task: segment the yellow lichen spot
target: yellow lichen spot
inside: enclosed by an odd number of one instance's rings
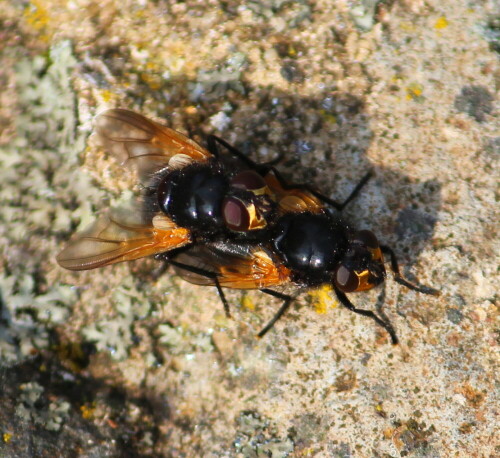
[[[7,444],[8,443],[9,443],[13,436],[11,433],[4,433],[2,437],[3,437],[3,442]]]
[[[400,27],[403,31],[408,32],[414,32],[415,30],[415,26],[413,23],[409,22],[402,22],[400,25]]]
[[[144,9],[136,9],[134,13],[134,18],[136,21],[140,21],[144,20],[148,18],[147,13]],[[141,6],[138,4],[137,6],[140,8]]]
[[[438,18],[434,26],[434,28],[438,30],[446,28],[449,24],[448,20],[444,16],[440,16],[442,17]]]
[[[332,288],[327,285],[320,288],[310,291],[309,294],[312,300],[312,305],[314,306],[316,313],[321,314],[326,314],[329,307],[333,308],[337,305],[336,301],[332,297]]]
[[[421,84],[417,83],[410,83],[406,88],[406,96],[407,100],[412,100],[421,99],[423,94],[423,87]]]
[[[337,117],[331,113],[326,110],[320,110],[320,112],[319,112],[324,121],[325,121],[331,124],[336,124],[337,122]]]
[[[49,16],[46,8],[43,6],[41,1],[37,0],[32,0],[28,6],[24,10],[24,17],[27,23],[27,24],[31,26],[37,30],[41,30],[45,28],[48,24],[49,20]]]
[[[157,64],[151,61],[148,61],[145,66],[145,68],[149,71],[158,71],[158,65],[155,65]]]
[[[31,27],[38,32],[39,39],[46,42],[51,38],[47,32],[50,17],[47,10],[43,4],[43,1],[37,0],[32,0],[24,10],[23,15],[25,21],[27,25]]]
[[[161,77],[159,75],[155,74],[146,73],[142,73],[141,76],[142,81],[148,85],[151,90],[157,90],[161,89],[162,85]]]
[[[383,431],[383,435],[385,439],[391,439],[393,436],[395,432],[395,429],[393,428],[388,428]]]
[[[288,56],[291,57],[296,57],[298,53],[294,46],[290,44],[288,48]]]
[[[244,309],[251,310],[251,311],[255,310],[255,305],[251,298],[249,296],[245,295],[244,295],[241,300],[241,305]]]
[[[88,420],[92,419],[93,416],[95,412],[95,405],[93,404],[89,405],[83,404],[85,405],[80,406],[80,410],[84,419]]]
[[[214,316],[214,320],[215,324],[219,327],[225,328],[229,326],[231,322],[231,321],[226,315],[223,310],[219,310],[221,311],[216,312]],[[186,332],[190,330],[186,327],[183,332]]]
[[[192,105],[191,105],[184,108],[184,112],[189,115],[196,115],[198,110],[196,106]]]
[[[103,102],[108,103],[114,98],[116,97],[114,93],[108,90],[102,90],[100,94]]]

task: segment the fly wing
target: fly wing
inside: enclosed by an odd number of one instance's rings
[[[213,157],[208,151],[181,133],[153,121],[137,113],[122,109],[111,109],[97,116],[95,123],[96,142],[104,149],[116,158],[123,165],[137,171],[140,182],[144,182],[155,172],[166,167],[176,168],[181,167],[191,162],[204,162]]]
[[[59,254],[56,258],[57,262],[63,267],[70,270],[88,270],[120,262],[132,260],[167,251],[181,247],[191,242],[190,233],[187,229],[180,227],[163,214],[157,214],[153,218],[144,215],[139,211],[134,212],[129,209],[113,210],[97,219],[92,225],[85,230],[77,234]]]
[[[216,275],[221,286],[236,289],[257,289],[271,287],[287,283],[290,277],[290,271],[273,259],[271,254],[261,247],[232,243],[214,243],[202,246],[194,246],[178,255],[174,261],[183,264],[186,268],[176,267],[177,273],[185,280],[195,284],[204,285],[214,285],[213,275]]]

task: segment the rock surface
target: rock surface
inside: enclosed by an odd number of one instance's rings
[[[498,456],[498,421],[499,189],[500,143],[498,89],[500,83],[498,6],[494,0],[481,2],[421,0],[347,2],[343,0],[246,2],[196,1],[35,0],[3,3],[0,13],[0,251],[0,456],[368,456]],[[370,167],[377,175],[346,211],[346,218],[358,227],[371,229],[398,253],[405,277],[441,289],[440,298],[412,292],[388,279],[385,289],[350,296],[358,307],[371,308],[382,304],[402,343],[392,348],[386,335],[369,320],[349,313],[325,292],[303,293],[295,306],[262,341],[254,337],[280,304],[256,292],[228,291],[235,320],[226,320],[215,289],[193,286],[170,273],[152,281],[155,262],[150,259],[78,274],[61,270],[54,257],[77,227],[86,226],[97,212],[130,198],[135,189],[132,179],[87,142],[95,114],[109,107],[129,107],[203,141],[208,133],[218,134],[260,162],[285,154],[279,169],[293,181],[309,183],[340,201]]]

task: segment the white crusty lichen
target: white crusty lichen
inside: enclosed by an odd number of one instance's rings
[[[116,311],[115,316],[96,321],[82,329],[82,334],[86,340],[95,344],[98,350],[110,352],[113,359],[118,360],[124,360],[128,355],[128,351],[133,342],[133,333],[132,327],[137,318],[143,317],[149,314],[150,310],[151,304],[144,294],[139,293],[135,287],[133,277],[128,276],[122,279],[121,284],[113,293],[111,297],[113,308]]]
[[[48,337],[47,328],[64,322],[70,312],[70,305],[76,300],[76,294],[73,288],[63,285],[54,285],[48,288],[46,292],[39,294],[36,290],[36,285],[32,275],[25,273],[17,277],[0,275],[0,298],[2,305],[0,312],[0,361],[14,363],[38,350],[46,348],[48,344]]]
[[[16,415],[25,421],[34,423],[41,426],[50,431],[59,431],[63,423],[68,416],[71,405],[67,401],[56,400],[49,403],[40,402],[43,396],[44,388],[36,382],[30,382],[20,385],[21,394],[18,399],[19,403],[16,408]]]
[[[82,174],[77,174],[78,154],[83,150],[86,134],[77,131],[77,112],[71,78],[76,61],[73,56],[70,42],[64,41],[52,46],[49,54],[19,61],[15,68],[16,93],[20,112],[15,121],[16,134],[7,145],[0,147],[0,260],[0,361],[12,363],[19,362],[37,350],[47,348],[49,344],[49,330],[67,319],[72,305],[77,299],[76,291],[69,286],[48,280],[47,275],[53,263],[53,236],[59,231],[69,231],[80,210],[79,202],[92,201],[96,197],[89,179]]]

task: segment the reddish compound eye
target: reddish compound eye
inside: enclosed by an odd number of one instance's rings
[[[334,280],[336,285],[341,291],[346,292],[352,292],[357,290],[359,286],[359,277],[355,271],[349,269],[342,265],[340,265],[336,271]]]
[[[249,229],[250,225],[250,217],[249,210],[245,204],[241,200],[236,197],[226,197],[224,200],[222,205],[223,217],[225,223],[228,228],[235,231],[245,231]]]
[[[248,170],[240,173],[233,177],[230,183],[233,187],[254,192],[256,191],[263,190],[266,186],[265,182],[261,175],[253,171]]]
[[[375,249],[379,247],[379,243],[376,237],[373,233],[373,232],[366,230],[362,230],[355,233],[354,242],[360,242],[369,248]]]

